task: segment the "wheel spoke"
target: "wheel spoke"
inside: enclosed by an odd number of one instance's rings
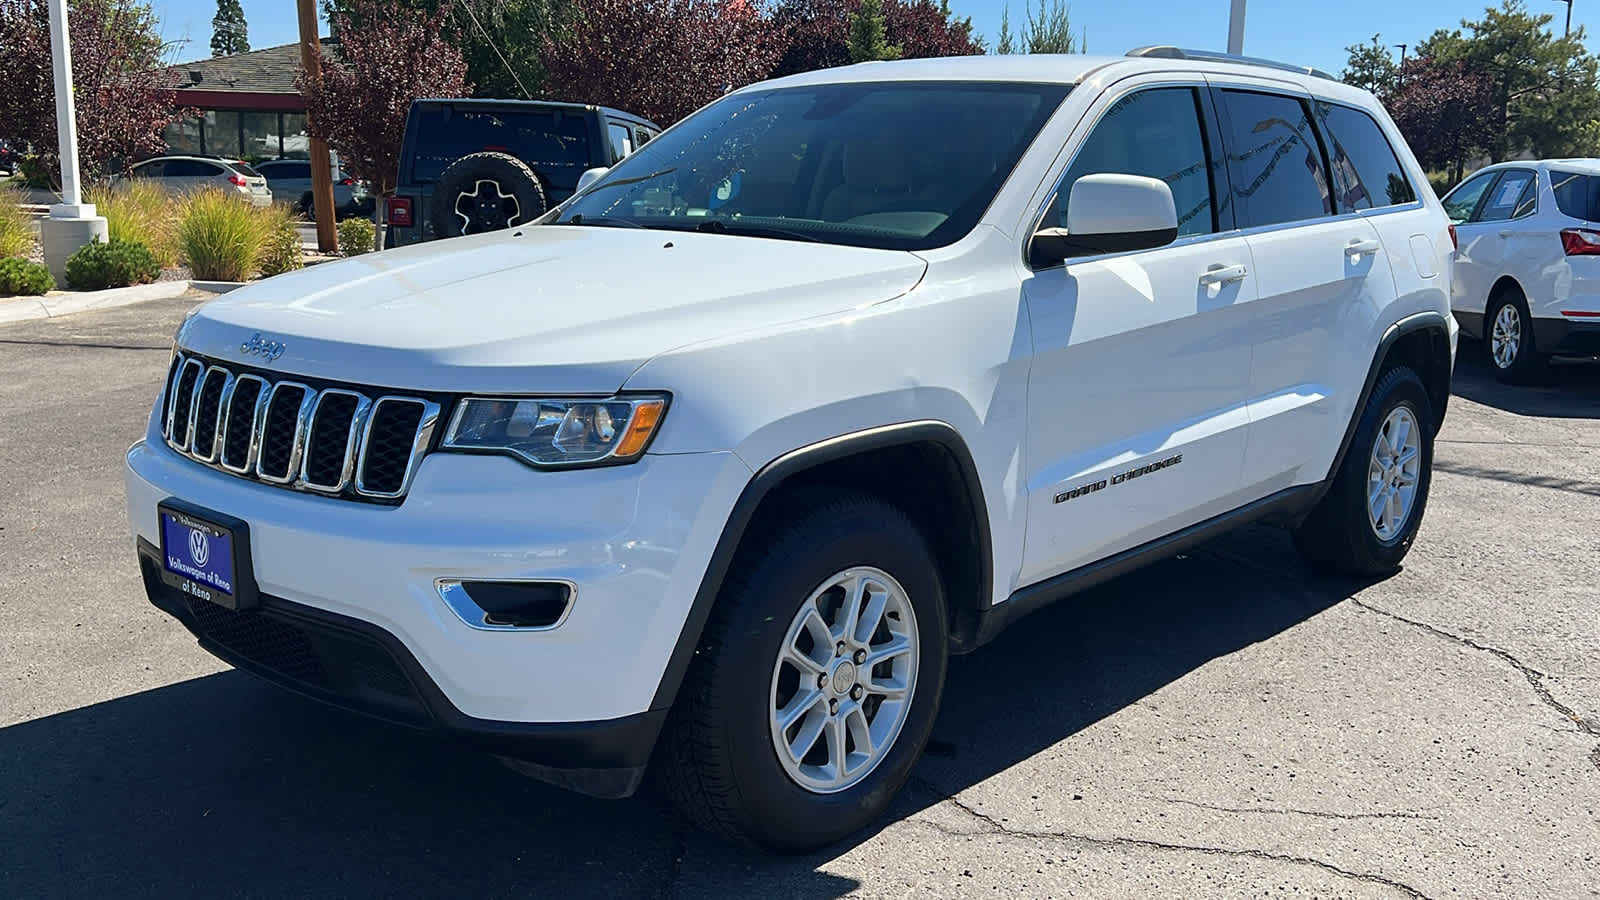
[[[847,734],[844,719],[840,716],[831,716],[826,719],[826,727],[829,756],[829,763],[836,779],[842,779],[845,775]]]
[[[832,630],[833,640],[842,641],[849,639],[854,635],[860,615],[863,596],[867,589],[867,581],[864,575],[856,574],[847,592],[847,597],[835,620],[835,626]]]
[[[1389,487],[1383,486],[1369,498],[1369,511],[1373,523],[1381,525],[1384,521],[1384,510],[1387,503]]]
[[[1410,441],[1411,422],[1408,416],[1401,416],[1395,421],[1390,436],[1390,462],[1392,466],[1395,460],[1404,452]]]
[[[854,742],[856,752],[864,755],[870,758],[875,751],[876,747],[871,732],[871,726],[867,719],[863,708],[858,704],[853,706],[847,714],[842,717]]]
[[[869,648],[867,657],[863,665],[869,671],[882,663],[910,653],[912,649],[911,639],[904,635],[894,635],[889,642]]]
[[[816,651],[826,656],[831,655],[834,643],[834,636],[814,604],[810,604],[801,627],[811,636]]]
[[[867,600],[866,607],[853,631],[854,638],[857,643],[866,644],[870,642],[880,623],[887,606],[888,594],[885,590],[867,590]]]
[[[808,688],[797,693],[784,708],[776,713],[780,730],[785,733],[808,712],[814,709],[823,698],[823,692],[819,690]]]
[[[793,761],[797,764],[801,763],[817,743],[818,739],[829,726],[830,718],[825,715],[817,715],[807,719],[793,741],[787,744],[788,751]]]
[[[791,645],[785,652],[785,659],[801,671],[804,681],[804,676],[811,676],[812,678],[825,672],[827,667],[801,652],[798,648]]]

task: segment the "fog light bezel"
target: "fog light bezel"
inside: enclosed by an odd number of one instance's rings
[[[578,589],[577,583],[569,579],[549,577],[511,578],[455,577],[435,579],[436,593],[448,608],[466,625],[475,630],[497,632],[536,633],[552,631],[562,626],[570,616],[576,604]],[[472,583],[487,583],[517,585],[560,585],[567,589],[566,602],[559,616],[548,625],[526,625],[504,624],[489,621],[493,613],[485,609],[472,599],[466,585]]]

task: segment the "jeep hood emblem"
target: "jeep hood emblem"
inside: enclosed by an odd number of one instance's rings
[[[258,331],[251,338],[240,345],[241,352],[247,355],[253,355],[262,357],[268,362],[273,362],[283,355],[287,346],[282,342],[263,339]]]

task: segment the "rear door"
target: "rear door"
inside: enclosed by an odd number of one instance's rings
[[[1235,507],[1248,423],[1245,410],[1251,350],[1241,311],[1257,294],[1247,243],[1233,228],[1220,177],[1220,152],[1202,83],[1174,86],[1166,74],[1122,82],[1090,111],[1072,139],[1079,143],[1038,225],[1061,227],[1072,184],[1085,174],[1122,173],[1157,178],[1171,186],[1180,221],[1178,240],[1152,250],[1087,256],[1026,274],[1022,286],[1035,349],[1029,377],[1025,478],[1028,514],[1021,583],[1038,581],[1158,538]]]
[[[1213,95],[1221,118],[1237,217],[1254,259],[1258,295],[1241,323],[1253,348],[1248,405],[1250,424],[1241,480],[1250,500],[1326,476],[1326,464],[1317,465],[1339,445],[1344,423],[1338,413],[1351,407],[1371,360],[1371,321],[1395,296],[1387,255],[1375,227],[1361,215],[1339,215],[1322,139],[1314,124],[1310,97],[1293,88],[1221,82]],[[1355,350],[1367,356],[1358,366],[1349,361]]]
[[[1469,325],[1476,323],[1481,338],[1481,320],[1484,313],[1489,289],[1498,273],[1486,268],[1482,262],[1492,256],[1483,238],[1489,231],[1474,224],[1477,211],[1500,176],[1500,169],[1476,174],[1456,187],[1443,198],[1443,205],[1457,235],[1457,246],[1451,288],[1451,306],[1454,311],[1464,316]]]

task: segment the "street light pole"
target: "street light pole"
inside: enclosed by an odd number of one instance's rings
[[[62,202],[51,206],[49,216],[40,223],[40,236],[46,263],[59,283],[65,281],[65,264],[68,257],[85,243],[108,240],[107,220],[97,216],[94,205],[82,203],[69,32],[67,0],[49,0],[49,17],[62,191]]]
[[[1566,14],[1565,29],[1564,36],[1570,36],[1571,21],[1573,0],[1556,0],[1556,2],[1565,2],[1567,9]]]
[[[1246,4],[1246,0],[1232,0],[1230,11],[1228,44],[1227,53],[1240,56],[1243,52],[1243,46]]]

